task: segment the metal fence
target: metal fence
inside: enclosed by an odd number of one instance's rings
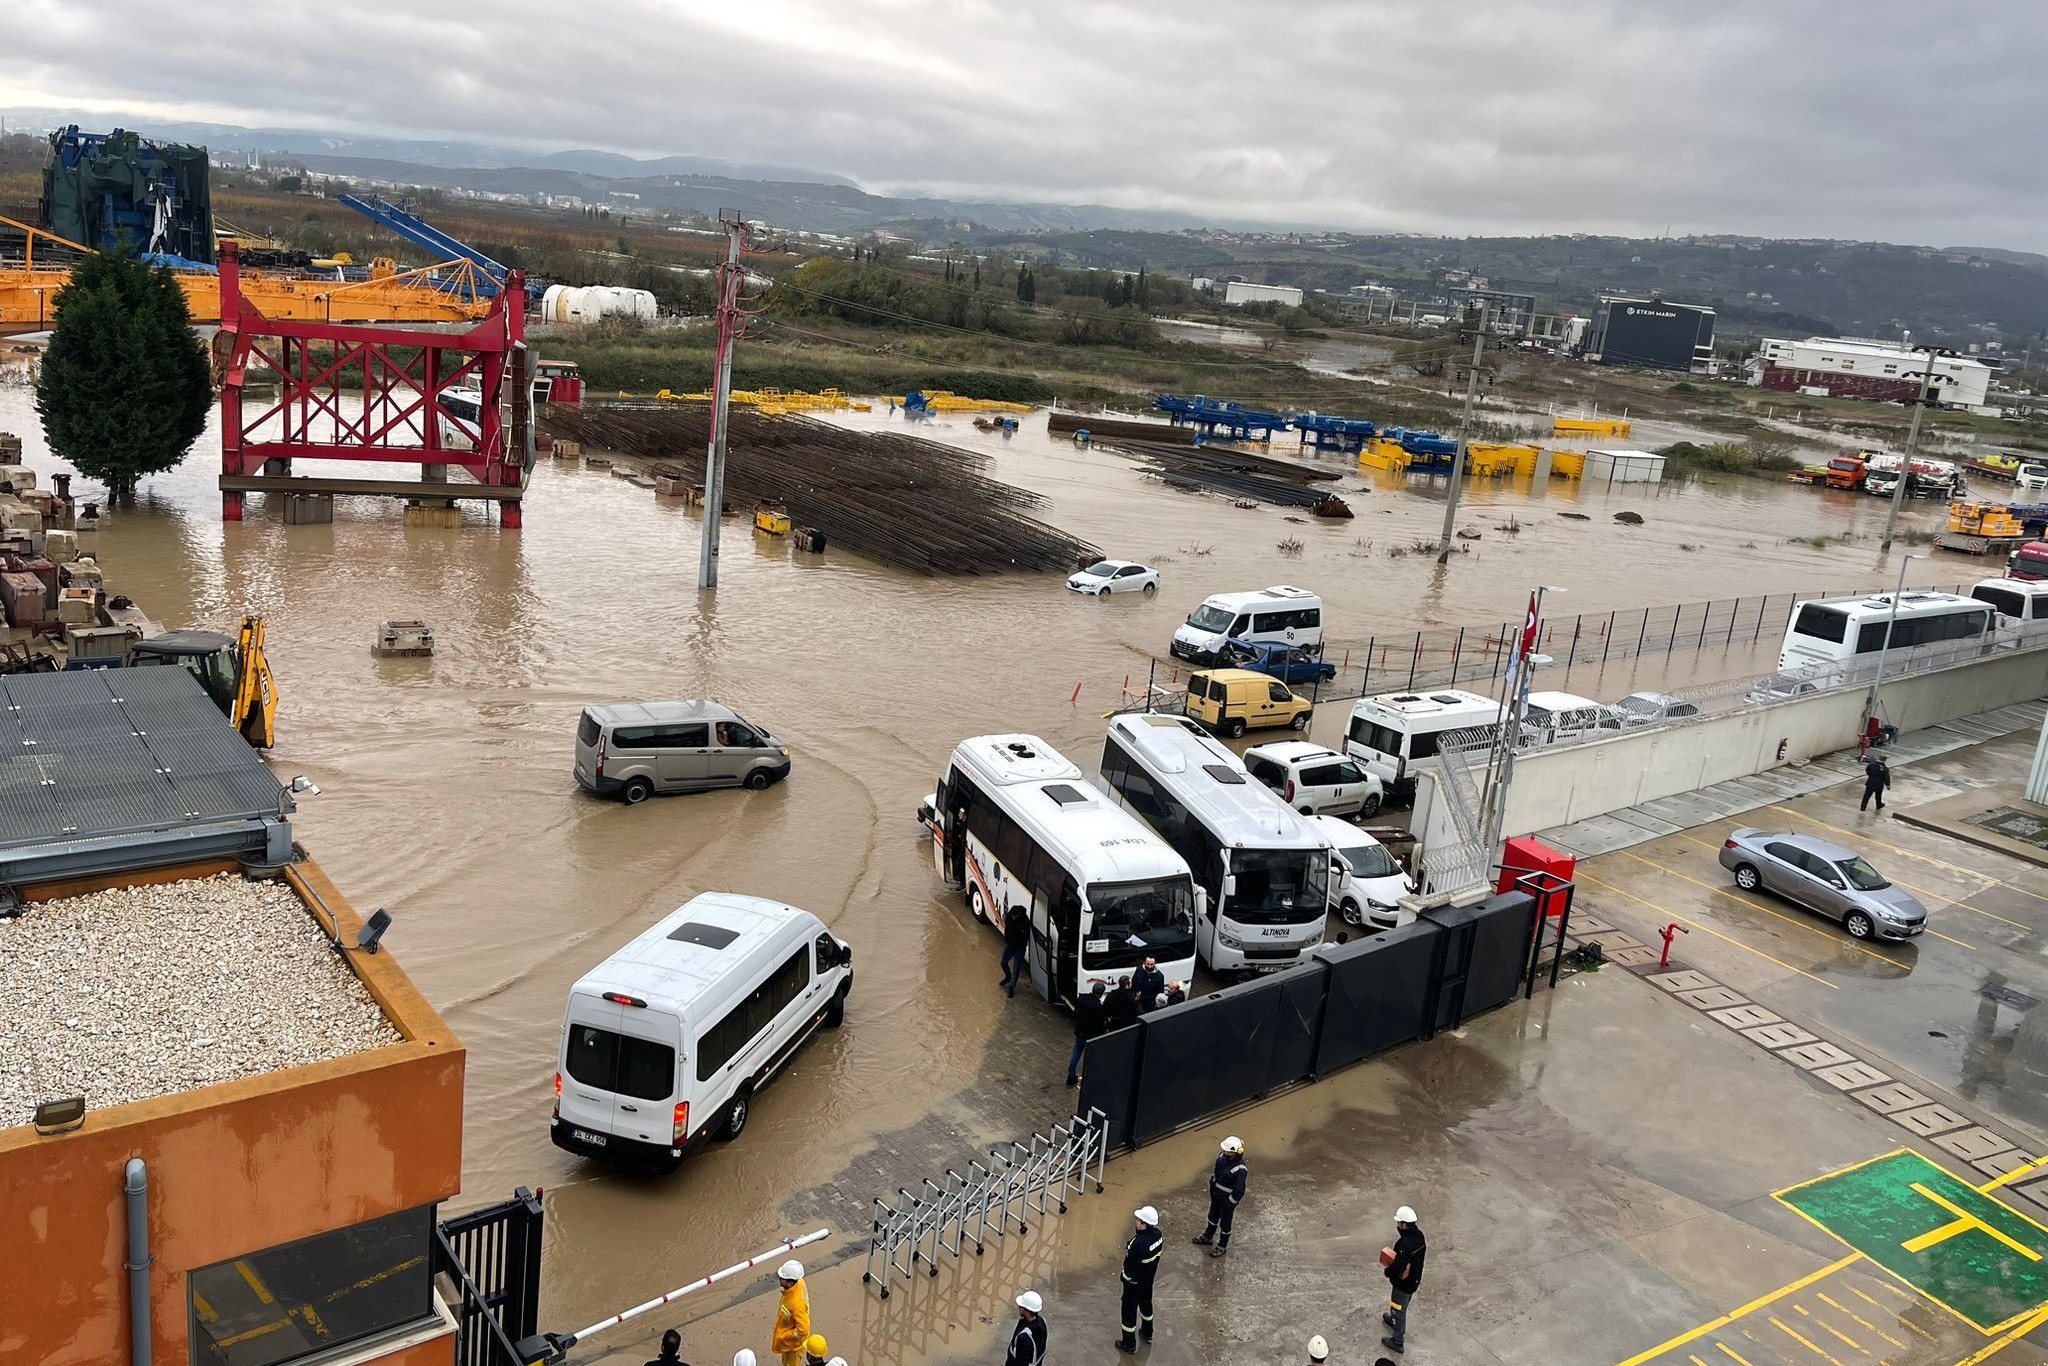
[[[535,1192],[520,1186],[511,1199],[436,1223],[433,1272],[448,1274],[461,1297],[455,1355],[458,1366],[523,1366],[525,1359],[515,1345],[536,1333],[541,1269],[543,1206]]]
[[[968,1245],[980,1257],[989,1238],[1027,1233],[1033,1218],[1067,1211],[1067,1195],[1085,1193],[1091,1177],[1097,1194],[1102,1191],[1108,1129],[1102,1112],[1095,1110],[1002,1149],[990,1149],[987,1163],[970,1159],[965,1174],[948,1168],[941,1183],[926,1178],[919,1193],[900,1187],[894,1203],[876,1198],[863,1283],[878,1286],[881,1299],[889,1299],[891,1278],[899,1275],[912,1284],[921,1265],[929,1277],[937,1277],[940,1253],[958,1259]]]

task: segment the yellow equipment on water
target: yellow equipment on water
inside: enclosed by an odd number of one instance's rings
[[[225,714],[236,731],[254,748],[272,747],[278,696],[265,649],[265,618],[244,616],[235,640],[218,633],[200,630],[172,631],[134,644],[131,660],[136,667],[175,665],[193,674]]]
[[[792,528],[792,520],[785,506],[779,503],[766,501],[758,503],[754,512],[754,522],[756,530],[772,535],[788,535]]]
[[[1954,502],[1949,505],[1948,531],[1955,534],[1985,537],[2017,537],[2025,535],[2025,526],[2006,505]]]

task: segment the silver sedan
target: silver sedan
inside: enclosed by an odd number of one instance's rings
[[[1732,871],[1736,885],[1746,891],[1767,890],[1842,923],[1850,936],[1859,939],[1905,940],[1923,933],[1927,910],[1914,896],[1891,883],[1852,849],[1811,836],[1746,827],[1732,831],[1719,853],[1719,864]]]

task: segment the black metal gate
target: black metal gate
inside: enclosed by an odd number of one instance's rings
[[[449,1275],[459,1292],[460,1305],[456,1355],[457,1366],[525,1366],[514,1345],[536,1333],[542,1248],[543,1205],[535,1192],[520,1186],[512,1199],[436,1223],[435,1272]]]

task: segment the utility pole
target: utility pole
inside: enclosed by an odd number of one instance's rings
[[[1896,523],[1911,477],[1911,464],[1924,411],[1930,400],[1930,392],[1935,378],[1934,361],[1936,354],[1945,354],[1944,348],[1925,346],[1919,348],[1925,355],[1926,360],[1902,459],[1899,478],[1896,484],[1880,549],[1881,555],[1889,552],[1893,543]]]
[[[705,468],[703,517],[699,582],[700,590],[717,588],[718,565],[728,433],[733,351],[739,332],[739,295],[744,276],[739,263],[748,228],[739,210],[720,209],[719,220],[728,235],[728,254],[718,274],[717,339],[713,404]]]
[[[1474,347],[1453,467],[1450,474],[1445,516],[1437,558],[1438,565],[1446,565],[1451,554],[1456,516],[1467,457],[1467,441],[1476,399],[1481,361],[1486,340],[1486,305],[1482,302],[1477,307],[1477,323],[1474,329]]]

